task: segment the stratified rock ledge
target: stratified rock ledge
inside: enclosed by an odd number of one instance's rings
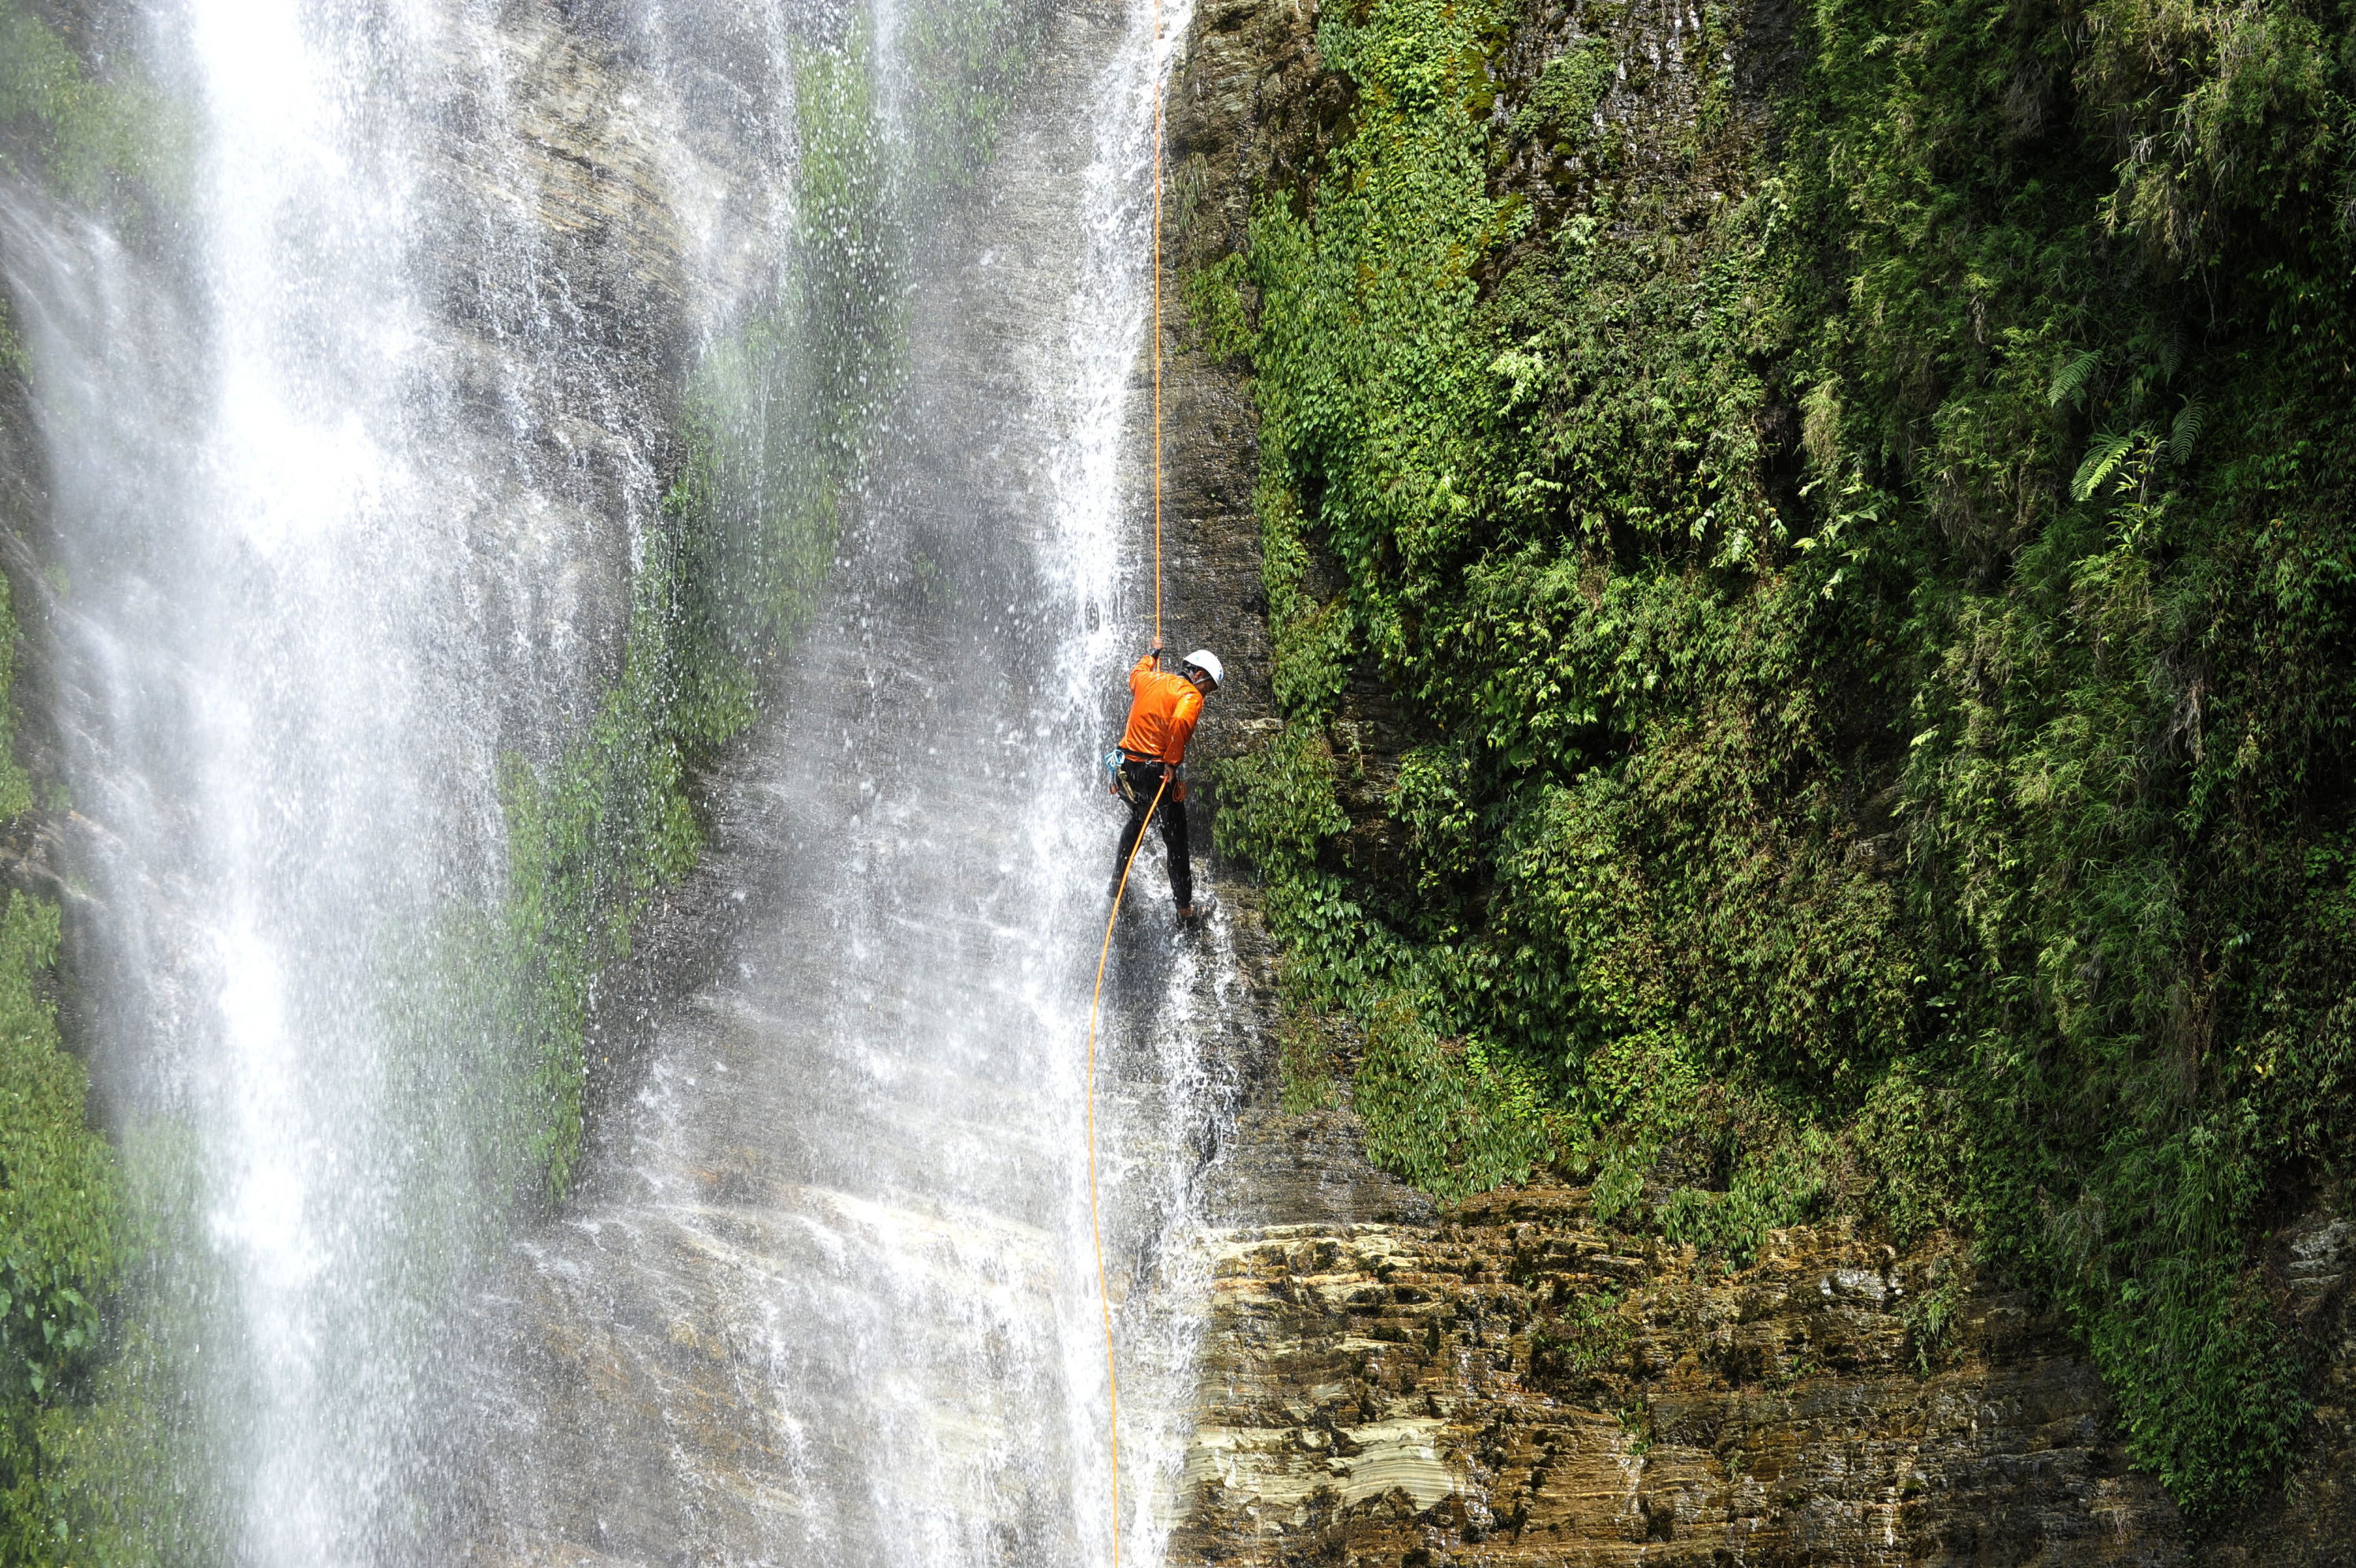
[[[2156,1482],[2126,1467],[2100,1381],[2060,1330],[2015,1294],[1960,1290],[1952,1245],[1942,1236],[1903,1254],[1842,1227],[1774,1232],[1758,1261],[1740,1270],[1592,1224],[1582,1189],[1539,1189],[1477,1197],[1430,1225],[1327,1223],[1231,1230],[1217,1236],[1198,1427],[1187,1460],[1176,1561],[1213,1563],[1439,1563],[1468,1551],[1482,1563],[2039,1562],[2158,1563],[2180,1561],[2180,1526]],[[1943,1333],[1932,1333],[1924,1307],[1943,1296],[1957,1308]]]

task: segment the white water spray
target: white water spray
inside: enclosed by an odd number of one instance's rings
[[[647,1019],[600,1015],[621,1104],[567,1213],[505,1243],[513,1173],[497,1156],[505,1040],[450,1001],[451,944],[502,896],[501,752],[545,765],[596,710],[678,453],[680,388],[701,354],[794,285],[796,71],[857,31],[830,7],[744,4],[674,16],[586,6],[573,27],[490,5],[305,5],[191,0],[143,38],[151,73],[189,112],[194,159],[176,228],[140,232],[23,184],[0,193],[0,257],[34,364],[60,581],[57,701],[68,733],[100,1075],[125,1128],[174,1129],[200,1213],[174,1288],[200,1305],[176,1341],[189,1416],[176,1437],[209,1537],[239,1562],[313,1564],[581,1550],[718,1560],[1041,1564],[1157,1561],[1192,1347],[1187,1246],[1201,1126],[1223,1097],[1198,1049],[1233,971],[1221,943],[1173,946],[1151,896],[1124,954],[1103,1112],[1123,1396],[1126,1519],[1111,1519],[1100,1332],[1087,1233],[1079,1048],[1110,819],[1089,766],[1139,620],[1142,475],[1130,376],[1146,339],[1152,83],[1184,16],[1061,9],[973,191],[928,174],[925,206],[901,213],[911,271],[902,384],[848,519],[838,574],[764,723],[716,777],[711,858],[606,996],[643,996]],[[902,56],[939,38],[905,3],[866,32],[888,124],[938,124]]]

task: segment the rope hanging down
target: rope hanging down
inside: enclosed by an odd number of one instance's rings
[[[1112,1323],[1098,1209],[1094,1111],[1095,1043],[1104,976],[1121,895],[1145,837],[1145,831],[1167,786],[1166,777],[1158,787],[1130,855],[1124,862],[1108,921],[1097,974],[1087,1036],[1087,1119],[1089,1157],[1089,1190],[1092,1230],[1095,1239],[1107,1357],[1109,1402],[1108,1424],[1112,1496],[1112,1560],[1114,1568],[1119,1564],[1119,1511],[1118,1442],[1118,1396]]]
[[[1155,39],[1153,116],[1153,248],[1151,261],[1153,304],[1152,329],[1153,413],[1152,471],[1154,532],[1155,639],[1158,645],[1162,635],[1162,289],[1161,248],[1162,193],[1162,87],[1159,47],[1162,31],[1159,0],[1155,0]]]
[[[1110,1519],[1112,1568],[1119,1568],[1120,1520],[1118,1433],[1118,1385],[1113,1330],[1099,1212],[1095,1124],[1095,1047],[1105,972],[1122,897],[1132,869],[1169,782],[1166,773],[1155,791],[1115,888],[1097,970],[1087,1030],[1086,1089],[1090,1213],[1098,1269],[1108,1372],[1109,1469],[1112,1504]],[[1154,638],[1158,649],[1162,631],[1162,304],[1161,251],[1163,99],[1160,49],[1162,29],[1159,0],[1155,0],[1151,68],[1154,74],[1152,132],[1153,229],[1151,260],[1153,304],[1151,349],[1153,390],[1152,480],[1154,536]]]

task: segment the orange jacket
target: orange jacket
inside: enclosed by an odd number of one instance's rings
[[[1129,684],[1134,697],[1119,747],[1128,757],[1141,761],[1161,761],[1173,766],[1181,763],[1203,705],[1202,694],[1191,679],[1180,674],[1155,670],[1153,656],[1148,655],[1130,670]]]

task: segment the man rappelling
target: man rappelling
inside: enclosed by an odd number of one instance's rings
[[[1149,814],[1157,816],[1167,852],[1170,883],[1179,920],[1194,918],[1183,782],[1179,772],[1205,696],[1217,688],[1224,673],[1219,659],[1205,648],[1186,656],[1176,673],[1160,668],[1162,643],[1157,635],[1149,653],[1129,671],[1132,699],[1114,777],[1115,790],[1130,806],[1130,816],[1121,834],[1108,896],[1115,898]]]

